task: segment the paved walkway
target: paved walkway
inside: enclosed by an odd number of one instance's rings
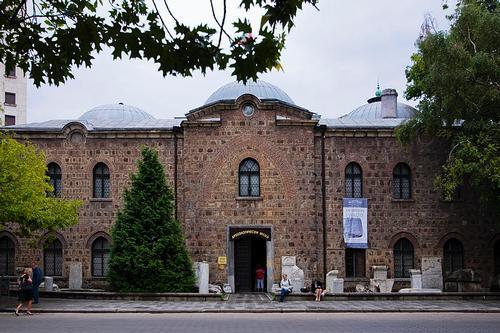
[[[269,313],[282,312],[422,312],[481,312],[500,313],[500,301],[460,300],[442,300],[386,301],[325,301],[321,302],[309,301],[291,301],[282,303],[271,301],[267,294],[241,294],[229,295],[228,300],[202,302],[198,301],[173,301],[169,302],[159,301],[96,300],[64,299],[47,298],[41,299],[41,303],[33,306],[33,312],[68,313],[76,312],[81,313],[136,313],[140,312],[149,313],[168,313],[233,312],[265,312]],[[12,312],[16,302],[16,298],[0,296],[0,312]]]

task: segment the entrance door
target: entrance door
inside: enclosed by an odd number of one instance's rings
[[[236,292],[251,292],[256,290],[255,271],[258,264],[265,268],[267,259],[266,254],[266,241],[263,239],[247,236],[238,239],[234,241],[235,283]],[[264,290],[266,289],[266,285],[264,285]]]

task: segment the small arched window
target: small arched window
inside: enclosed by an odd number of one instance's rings
[[[411,174],[409,166],[404,163],[399,163],[393,170],[393,195],[394,199],[411,199]]]
[[[239,170],[239,196],[244,197],[256,197],[260,196],[260,169],[258,163],[253,159],[247,158],[240,163]]]
[[[110,176],[109,169],[106,164],[102,163],[98,163],[94,168],[93,173],[93,198],[110,198]]]
[[[102,237],[98,237],[92,244],[92,276],[103,277],[107,275],[109,258],[110,254],[110,247],[109,242],[106,238]]]
[[[47,276],[62,276],[63,257],[62,254],[62,245],[59,239],[47,240],[44,245],[44,274]]]
[[[500,273],[500,240],[499,240],[495,243],[494,250],[494,269],[495,275],[499,275]]]
[[[13,241],[7,236],[0,237],[0,275],[9,275],[11,276],[15,275],[15,245]]]
[[[464,255],[463,246],[461,242],[457,239],[451,238],[444,244],[443,253],[443,270],[446,275],[454,271],[458,270],[463,269]]]
[[[409,270],[414,268],[414,248],[411,242],[406,238],[400,238],[396,243],[393,250],[394,258],[394,276],[397,278],[407,278],[411,276]]]
[[[49,194],[49,196],[58,197],[60,197],[62,188],[62,176],[61,169],[58,164],[54,163],[49,163],[48,168],[47,174],[49,178],[49,182],[52,187],[53,187],[53,191]]]
[[[350,198],[362,198],[363,194],[362,190],[362,172],[361,167],[356,163],[352,162],[347,165],[345,172],[345,197]]]

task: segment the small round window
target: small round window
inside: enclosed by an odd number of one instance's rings
[[[252,116],[255,112],[255,109],[253,105],[251,104],[245,104],[242,109],[243,114],[247,117],[248,117]]]

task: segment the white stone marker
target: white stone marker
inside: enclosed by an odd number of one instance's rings
[[[209,264],[206,262],[194,262],[196,277],[196,283],[201,294],[205,294],[209,293]]]
[[[443,290],[443,282],[441,261],[441,257],[422,257],[422,288],[427,289],[436,289]]]
[[[69,289],[75,290],[82,289],[82,263],[80,262],[71,262],[70,264],[69,279]]]

